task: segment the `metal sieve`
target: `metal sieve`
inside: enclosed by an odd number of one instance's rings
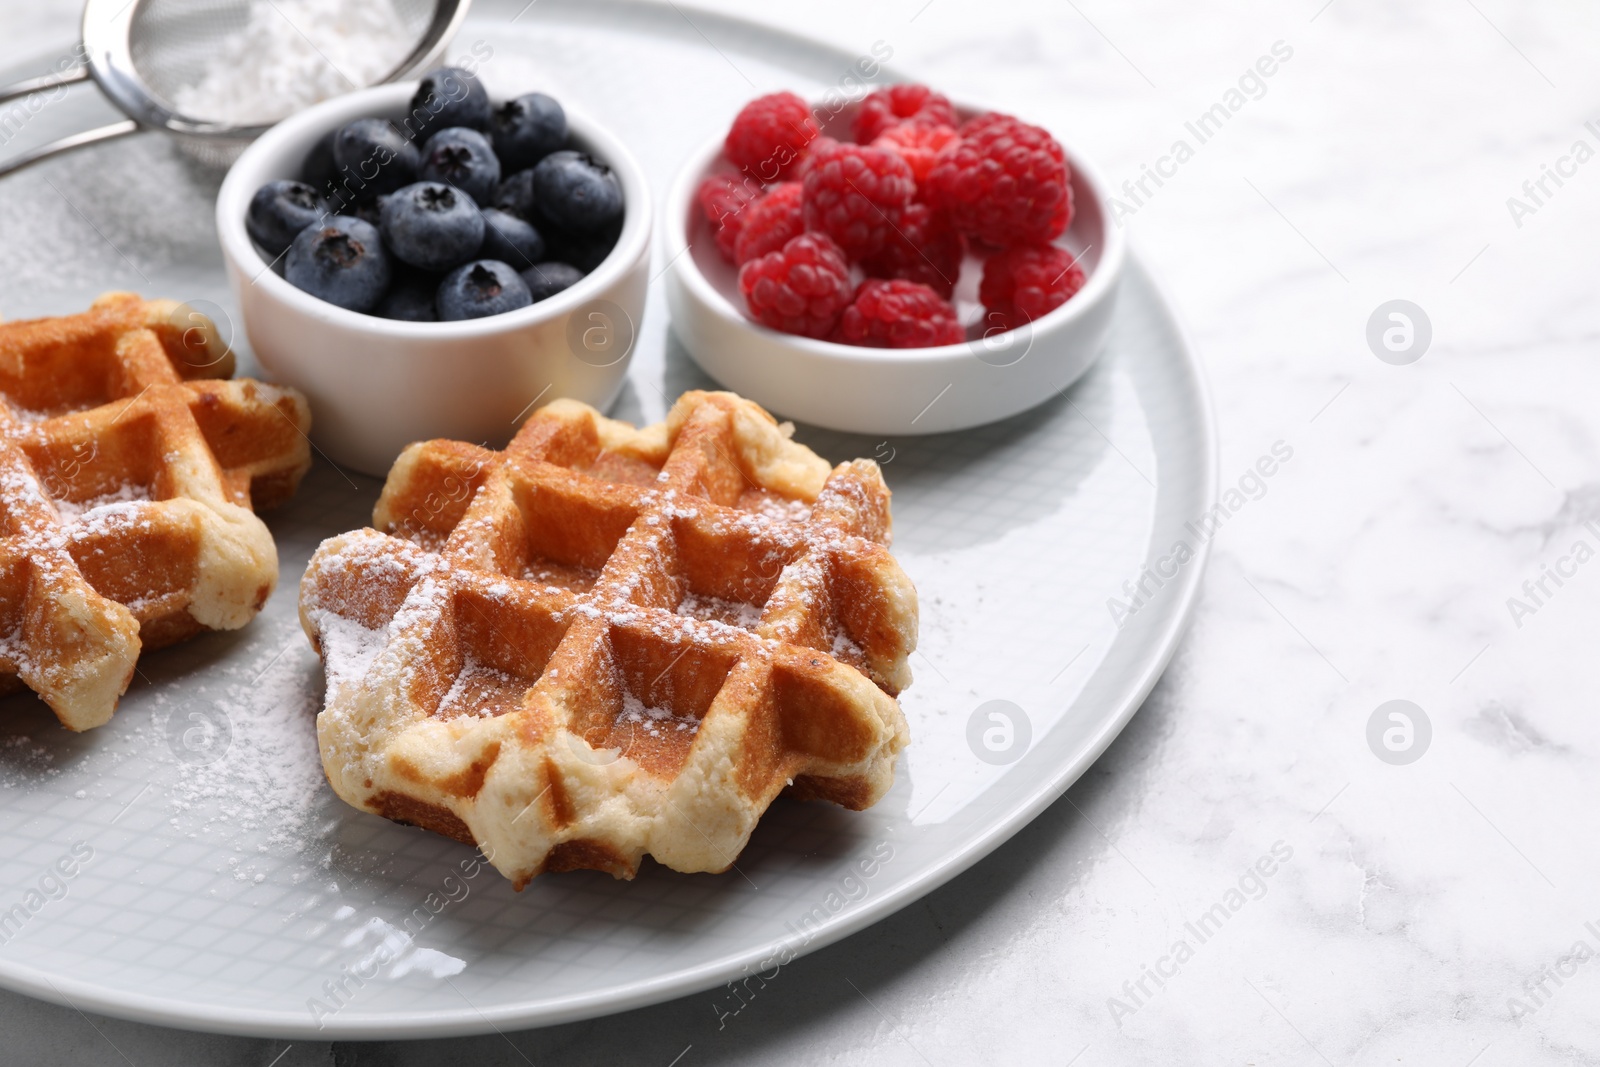
[[[275,5],[272,0],[86,0],[82,24],[82,62],[67,69],[0,88],[0,105],[12,99],[92,80],[127,119],[73,134],[0,162],[0,177],[65,151],[146,130],[165,131],[189,155],[209,165],[226,166],[253,140],[273,124],[239,125],[183,114],[173,102],[182,90],[199,82],[210,58],[227,38],[243,30],[257,4]],[[415,36],[416,44],[399,64],[373,84],[393,82],[436,64],[467,12],[471,0],[391,0],[402,25]],[[287,117],[291,104],[275,120]],[[316,40],[309,43],[321,53]]]

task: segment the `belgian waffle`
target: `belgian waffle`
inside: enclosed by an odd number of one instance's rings
[[[477,845],[519,888],[540,872],[588,868],[632,878],[645,853],[681,872],[726,870],[780,790],[861,810],[884,796],[908,732],[895,696],[907,684],[917,625],[916,592],[889,552],[889,493],[874,462],[859,459],[833,468],[787,435],[762,408],[730,393],[691,392],[679,399],[663,423],[638,430],[574,401],[555,401],[534,414],[503,453],[445,440],[411,445],[395,463],[374,513],[374,527],[327,539],[314,555],[301,585],[301,621],[325,662],[328,696],[317,729],[325,772],[338,795],[356,807]]]
[[[0,687],[34,689],[69,729],[82,730],[106,723],[131,679],[141,650],[166,645],[208,629],[236,629],[252,619],[276,585],[277,561],[272,536],[251,510],[287,499],[309,465],[308,409],[299,394],[250,380],[228,380],[234,360],[209,320],[172,301],[145,301],[131,293],[107,293],[82,314],[0,324]]]

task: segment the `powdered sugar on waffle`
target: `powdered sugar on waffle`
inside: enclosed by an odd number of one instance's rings
[[[89,517],[94,517],[106,509],[112,509],[114,505],[150,501],[151,497],[148,487],[130,484],[125,484],[114,491],[78,503],[58,498],[54,504],[64,523],[71,524]],[[129,514],[133,509],[123,508],[109,511],[108,514]]]
[[[151,502],[148,490],[142,486],[124,485],[115,491],[89,501],[77,503],[52,499],[36,477],[21,468],[14,467],[0,474],[0,494],[8,503],[14,515],[28,517],[27,525],[12,536],[34,553],[52,550],[65,550],[73,539],[105,533],[113,522],[137,517],[141,508]],[[52,504],[61,518],[59,525],[44,518]],[[48,565],[39,558],[40,565]]]
[[[346,684],[359,684],[385,645],[385,631],[366,628],[357,622],[327,611],[317,611],[313,617],[320,634],[328,688]]]
[[[699,728],[701,720],[693,716],[675,716],[669,709],[649,706],[630,691],[623,691],[622,710],[617,720],[619,724],[634,727],[653,737],[661,737],[670,732],[696,732]]]
[[[74,409],[46,410],[25,408],[13,403],[9,407],[8,415],[17,422],[26,425],[34,425],[69,412]]]
[[[0,636],[0,659],[14,665],[18,674],[32,669],[35,665],[19,630],[14,630]]]
[[[832,645],[831,653],[836,659],[853,664],[858,664],[864,662],[865,658],[864,650],[842,631],[835,635]]]
[[[802,523],[808,520],[812,510],[811,505],[802,500],[789,499],[770,494],[764,493],[754,497],[748,502],[753,505],[751,509],[752,513],[785,523]]]
[[[482,702],[481,696],[486,690],[508,693],[525,689],[524,685],[513,676],[468,657],[452,685],[441,700],[437,714],[442,719],[464,714],[491,717],[498,709],[493,705]]]
[[[699,517],[700,511],[698,507],[684,505],[678,501],[678,490],[674,488],[663,491],[657,490],[648,491],[639,499],[644,509],[654,512],[647,519],[648,525],[655,525],[659,517],[689,519]]]
[[[41,510],[48,505],[49,499],[43,491],[37,479],[20,467],[13,467],[0,474],[0,491],[6,500],[13,502],[13,509]]]
[[[705,621],[721,623],[753,631],[760,622],[762,610],[759,605],[692,593],[686,594],[676,609],[678,615]]]
[[[450,574],[452,562],[441,553],[443,538],[401,558],[387,538],[355,538],[321,565],[330,576],[353,566],[384,569],[413,582],[400,609],[382,630],[368,629],[347,618],[313,608],[312,619],[321,632],[329,685],[359,684],[385,648],[394,644],[402,659],[410,658],[398,645],[417,639],[444,610],[449,594],[449,583],[431,578]],[[776,569],[802,544],[809,549],[788,565],[807,602],[825,582],[826,557],[843,550],[855,539],[832,525],[810,522],[814,505],[770,493],[748,494],[743,502],[756,510],[718,511],[713,530],[745,532],[776,547],[765,556],[765,564]],[[546,595],[578,595],[564,610],[570,616],[604,621],[617,627],[644,623],[664,639],[683,635],[683,630],[658,611],[642,607],[632,599],[641,575],[631,575],[599,597],[586,591],[600,572],[531,560],[520,580],[540,583]],[[753,634],[761,622],[763,605],[687,592],[673,613],[678,619],[692,620],[691,631],[713,636],[719,628],[732,628]],[[457,674],[436,713],[447,717],[471,711],[464,703],[473,692],[516,685],[515,679],[482,665],[469,664]],[[665,519],[696,519],[703,513],[699,497],[681,497],[677,488],[643,492],[640,503],[646,525],[655,526]],[[832,644],[834,656],[855,666],[865,661],[861,648],[841,633]],[[504,598],[517,595],[511,580],[502,578],[484,588],[491,597]],[[756,654],[768,653],[778,642],[762,637]],[[560,569],[561,585],[549,584]]]
[[[384,629],[369,628],[352,619],[310,604],[307,612],[319,632],[328,688],[361,683],[376,659],[392,641],[403,640],[399,635],[415,632],[418,622],[441,613],[447,589],[429,577],[436,571],[449,572],[449,561],[436,554],[424,552],[406,560],[384,550],[384,543],[375,539],[352,539],[345,553],[322,564],[327,573],[336,575],[352,565],[388,571],[403,579],[414,573],[418,576],[404,603]]]

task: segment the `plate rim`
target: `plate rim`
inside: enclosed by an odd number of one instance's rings
[[[107,992],[106,987],[76,978],[60,978],[32,965],[0,959],[0,987],[83,1012],[87,1010],[126,1020],[199,1032],[305,1040],[416,1039],[482,1034],[503,1029],[533,1029],[620,1013],[705,991],[788,945],[780,937],[690,967],[577,994],[496,1007],[390,1013],[341,1011],[323,1026],[309,1025],[301,1013],[185,1003],[134,991]],[[1051,775],[1039,779],[1022,798],[970,840],[896,886],[830,918],[794,953],[790,962],[849,937],[917,901],[982,861],[1056,801],[1092,766],[1128,724],[1163,675],[1191,621],[1213,545],[1205,539],[1195,550],[1195,565],[1186,567],[1158,632],[1148,640],[1155,650],[1120,696],[1115,713],[1103,718],[1090,738]],[[1194,400],[1195,430],[1202,439],[1199,495],[1208,507],[1219,496],[1220,446],[1213,395],[1203,360],[1165,284],[1127,239],[1126,268],[1141,275],[1180,347]],[[734,31],[849,62],[857,58],[846,48],[776,25],[683,2],[604,0],[579,7],[556,1],[549,7],[580,12],[592,19],[596,7],[646,10],[658,18],[668,9]],[[902,78],[899,68],[883,64],[889,81]]]

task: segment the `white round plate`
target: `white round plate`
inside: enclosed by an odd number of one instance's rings
[[[548,1024],[646,1005],[770,969],[891,914],[978,861],[1059,796],[1111,742],[1155,682],[1182,632],[1207,555],[1202,518],[1214,496],[1216,443],[1202,370],[1163,298],[1136,261],[1130,262],[1105,358],[1065,394],[1016,419],[957,434],[878,440],[800,428],[798,437],[831,460],[875,456],[895,493],[896,553],[921,593],[922,624],[915,685],[902,696],[912,736],[889,797],[867,813],[781,801],[772,807],[732,872],[686,877],[651,865],[632,883],[589,872],[540,877],[519,895],[460,844],[349,809],[330,794],[318,765],[313,729],[322,675],[296,620],[296,584],[319,539],[366,523],[380,484],[319,462],[291,504],[268,516],[282,559],[280,586],[254,624],[149,655],[109,726],[73,736],[28,694],[0,704],[0,985],[87,1010],[188,1028],[296,1038],[439,1036]],[[583,107],[629,143],[657,188],[755,92],[789,88],[816,99],[855,67],[858,57],[749,24],[676,6],[481,0],[450,57],[481,43],[494,51],[481,69],[492,93],[539,88]],[[81,310],[101,289],[124,288],[233,309],[209,211],[218,179],[192,170],[171,146],[148,134],[24,172],[0,186],[0,313],[11,318]],[[711,384],[670,336],[657,278],[616,416],[653,422],[681,390]],[[104,102],[74,97],[41,109],[7,147],[19,151],[105,115]],[[1137,609],[1114,622],[1107,600],[1142,582]]]

